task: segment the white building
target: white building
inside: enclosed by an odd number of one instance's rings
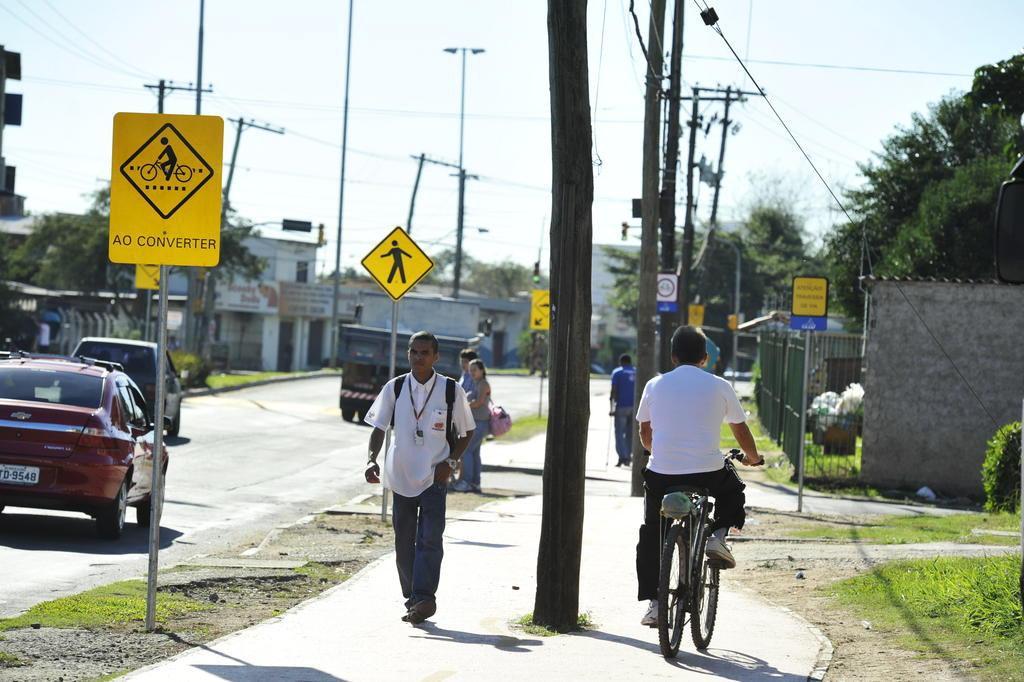
[[[330,354],[330,325],[333,285],[315,283],[316,243],[298,238],[261,237],[248,238],[244,243],[252,254],[266,260],[268,265],[258,280],[218,281],[215,309],[216,330],[215,338],[227,354],[227,364],[232,369],[250,369],[268,371],[292,371],[321,368]],[[339,295],[339,316],[343,322],[353,320],[358,292],[345,287]]]

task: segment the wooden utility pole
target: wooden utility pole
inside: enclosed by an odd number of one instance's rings
[[[661,223],[661,268],[663,272],[675,272],[675,224],[676,214],[675,209],[680,130],[681,79],[684,19],[684,0],[674,0],[673,33],[668,101],[668,109],[664,164],[659,214]],[[670,351],[671,336],[679,320],[679,314],[667,312],[660,315],[660,355],[658,363],[662,371],[667,371],[671,368]]]
[[[586,0],[548,0],[549,71],[551,107],[552,161],[552,207],[550,235],[551,259],[550,265],[552,324],[549,337],[550,359],[549,412],[543,481],[543,514],[538,556],[534,622],[565,633],[577,627],[579,603],[579,580],[584,512],[585,461],[590,412],[590,347],[591,286],[578,286],[591,281],[593,179],[591,114],[589,102]]]
[[[660,145],[663,66],[663,51],[658,48],[664,31],[666,0],[652,0],[648,37],[648,65],[646,80],[642,171],[641,243],[637,335],[636,391],[634,405],[638,405],[644,386],[656,374],[656,291],[658,264],[658,237]],[[632,496],[643,496],[643,473],[648,455],[635,434],[632,440],[632,469],[631,492]],[[631,423],[630,428],[635,430],[636,426]]]

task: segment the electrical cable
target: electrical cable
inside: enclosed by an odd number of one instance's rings
[[[601,79],[603,63],[603,55],[607,14],[607,0],[604,0],[603,6],[601,32],[599,48],[597,76],[595,86],[595,90],[594,103],[592,113],[592,134],[594,158],[592,163],[597,168],[599,174],[603,161],[598,150],[598,137],[597,130]]]

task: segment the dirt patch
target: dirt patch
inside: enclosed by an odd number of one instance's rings
[[[923,545],[865,545],[849,542],[786,541],[793,532],[816,527],[871,523],[871,517],[801,515],[755,509],[748,516],[748,525],[732,547],[739,568],[722,574],[730,584],[796,612],[821,629],[832,642],[834,654],[826,679],[860,681],[890,679],[962,680],[971,678],[971,663],[952,662],[900,648],[891,633],[876,629],[872,623],[854,614],[828,595],[827,585],[870,570],[881,562],[899,558],[918,558],[950,553],[946,542],[929,550]],[[982,548],[966,545],[956,549],[965,554],[981,552]]]
[[[209,606],[201,610],[166,618],[155,633],[147,633],[139,620],[96,628],[64,628],[32,627],[0,633],[0,682],[45,682],[107,679],[149,665],[273,617],[342,582],[379,557],[394,550],[391,524],[380,521],[380,497],[366,500],[366,514],[320,514],[304,518],[300,523],[273,531],[267,538],[252,545],[233,547],[212,556],[203,556],[161,572],[158,593],[180,595]],[[488,491],[482,494],[451,494],[448,498],[449,518],[493,501],[516,495],[512,491]],[[282,569],[281,562],[294,562]]]

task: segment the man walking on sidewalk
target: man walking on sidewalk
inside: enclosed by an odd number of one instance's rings
[[[644,523],[640,528],[637,549],[638,600],[650,602],[641,624],[657,627],[659,566],[662,540],[660,510],[667,489],[674,486],[693,486],[707,489],[715,500],[714,519],[709,528],[710,537],[705,550],[708,558],[727,570],[737,565],[725,541],[729,527],[742,528],[745,520],[745,486],[732,467],[726,466],[720,448],[720,427],[723,420],[727,421],[737,442],[744,453],[743,464],[750,466],[764,464],[745,420],[746,416],[731,385],[723,379],[700,369],[709,360],[703,331],[691,326],[680,326],[670,340],[674,370],[650,380],[645,387],[637,411],[641,442],[652,454],[644,473]]]
[[[616,467],[627,466],[631,463],[632,438],[635,394],[635,369],[632,365],[631,355],[623,354],[619,358],[620,366],[611,373],[610,414],[614,419],[615,442],[618,459]]]
[[[411,372],[391,380],[384,386],[364,420],[375,428],[371,434],[365,478],[369,483],[379,483],[381,470],[377,460],[388,427],[393,428],[393,439],[385,460],[385,480],[394,493],[393,518],[398,573],[407,611],[402,620],[417,624],[434,615],[443,554],[447,485],[453,468],[468,444],[475,424],[463,389],[453,380],[436,373],[433,368],[438,359],[438,341],[434,335],[421,330],[410,337],[408,356]]]

